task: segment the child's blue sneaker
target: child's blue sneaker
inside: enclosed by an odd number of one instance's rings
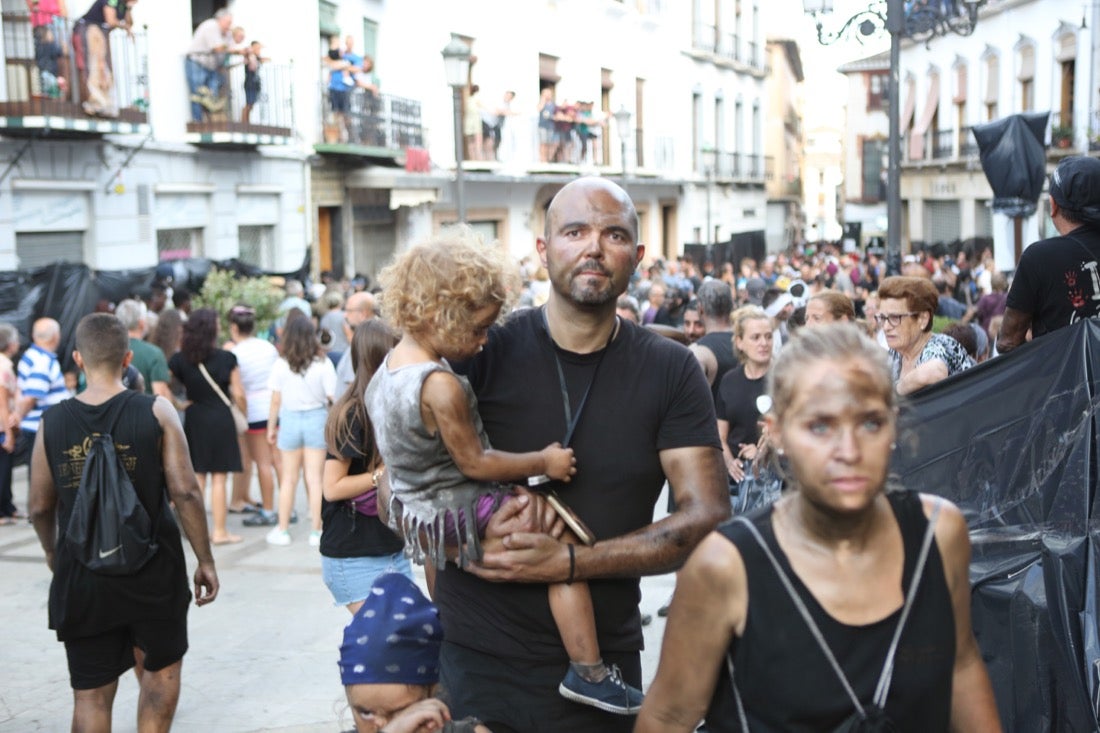
[[[624,715],[634,715],[640,710],[644,697],[641,691],[626,684],[623,680],[618,666],[612,665],[608,668],[608,674],[602,681],[595,683],[585,680],[571,666],[559,688],[559,692],[563,697],[578,703],[591,706],[607,712]]]

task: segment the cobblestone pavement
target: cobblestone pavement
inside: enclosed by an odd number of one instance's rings
[[[205,733],[276,731],[283,733],[329,733],[352,728],[336,666],[343,625],[349,618],[345,608],[335,607],[322,580],[317,550],[308,546],[308,522],[291,525],[292,546],[272,547],[263,540],[267,529],[240,527],[240,515],[230,515],[230,529],[245,537],[241,544],[213,548],[222,589],[216,602],[203,608],[191,607],[189,615],[190,649],[183,663],[181,696],[174,731]],[[69,730],[72,702],[63,647],[47,627],[46,605],[50,575],[33,529],[27,523],[0,527],[0,626],[3,630],[2,677],[0,688],[0,733]],[[645,631],[647,650],[642,654],[646,687],[654,675],[664,623],[655,612],[672,592],[673,575],[642,579],[642,610],[655,618]],[[114,730],[120,733],[135,730],[137,685],[131,674],[121,680],[115,704]],[[17,507],[26,511],[26,471],[17,469],[14,482]],[[304,520],[307,510],[303,487],[299,487],[297,510]]]

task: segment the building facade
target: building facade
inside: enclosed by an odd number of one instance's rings
[[[297,115],[291,95],[295,49],[292,27],[268,35],[265,53],[273,58],[259,73],[264,92],[247,125],[241,121],[244,70],[240,64],[223,67],[220,77],[226,82],[219,109],[199,123],[192,122],[185,66],[193,28],[223,6],[225,2],[145,3],[134,5],[132,34],[75,23],[87,8],[70,4],[71,18],[37,17],[24,2],[2,0],[4,76],[0,77],[0,156],[6,163],[0,176],[0,269],[28,268],[61,260],[84,262],[95,269],[126,269],[153,266],[161,259],[188,256],[241,259],[268,269],[297,270],[307,253],[309,233],[305,208],[308,187],[307,150],[296,143]]]
[[[860,247],[872,242],[885,240],[887,224],[887,145],[889,126],[888,105],[889,58],[886,52],[844,64],[839,69],[848,79],[843,151],[843,222],[846,240]],[[903,232],[903,249],[907,240]]]
[[[770,124],[766,125],[765,146],[768,155],[766,175],[767,217],[766,237],[768,252],[784,251],[789,247],[803,241],[806,221],[802,206],[804,158],[802,83],[804,79],[800,52],[797,43],[788,39],[768,39],[767,44],[769,74],[766,82],[767,118]]]
[[[519,257],[533,254],[549,200],[560,187],[580,174],[597,174],[621,180],[637,204],[649,256],[676,257],[690,243],[749,242],[763,248],[766,210],[765,179],[766,55],[757,0],[535,0],[524,4],[520,23],[516,4],[504,0],[399,2],[392,0],[315,0],[276,11],[263,0],[191,0],[181,3],[135,3],[133,37],[121,29],[76,44],[86,55],[110,47],[110,66],[97,60],[79,70],[72,38],[82,6],[68,19],[47,19],[64,54],[40,68],[39,20],[22,0],[0,0],[4,73],[0,82],[0,248],[0,269],[24,268],[66,259],[101,269],[143,268],[173,257],[239,258],[268,270],[294,270],[308,257],[313,270],[373,276],[399,249],[458,218],[454,102],[440,51],[456,35],[474,55],[458,109],[466,219],[487,238],[501,240]],[[243,42],[262,41],[259,95],[248,104],[242,55],[232,54],[218,76],[223,89],[212,110],[192,120],[192,107],[204,98],[188,82],[185,70],[195,26],[225,7],[244,30]],[[546,142],[540,142],[539,108],[545,94],[561,112]],[[336,77],[335,60],[345,57],[350,52],[372,58],[375,67]],[[105,109],[93,107],[103,69],[115,80]],[[346,108],[331,92],[342,84],[350,87]],[[623,135],[614,113],[625,112]]]

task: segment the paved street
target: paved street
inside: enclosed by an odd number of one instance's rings
[[[240,518],[231,514],[230,528],[246,537],[242,544],[214,548],[222,588],[216,603],[202,608],[192,607],[189,617],[190,647],[183,666],[183,688],[173,730],[230,733],[250,731],[279,731],[283,733],[328,733],[353,728],[338,677],[336,661],[347,611],[333,606],[321,576],[317,550],[307,545],[308,529],[301,522],[290,529],[295,541],[290,547],[273,547],[264,543],[266,529],[239,527]],[[71,718],[71,697],[63,648],[47,627],[46,602],[50,575],[30,524],[0,527],[0,572],[5,590],[0,596],[0,616],[4,630],[3,680],[0,690],[0,733],[68,730]],[[654,623],[646,629],[647,652],[642,656],[646,687],[654,674],[663,623],[655,611],[673,589],[673,575],[643,579],[643,611],[654,614]],[[137,687],[131,674],[122,679],[115,705],[114,731],[134,731]],[[16,502],[21,512],[26,510],[26,471],[19,469],[15,473]],[[297,512],[306,517],[305,490],[299,487]]]

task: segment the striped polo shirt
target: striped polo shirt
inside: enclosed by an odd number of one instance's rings
[[[35,406],[19,424],[22,431],[36,433],[44,410],[59,403],[70,396],[66,387],[59,361],[53,353],[32,344],[25,352],[18,365],[17,372],[17,386],[22,395],[36,398]]]

